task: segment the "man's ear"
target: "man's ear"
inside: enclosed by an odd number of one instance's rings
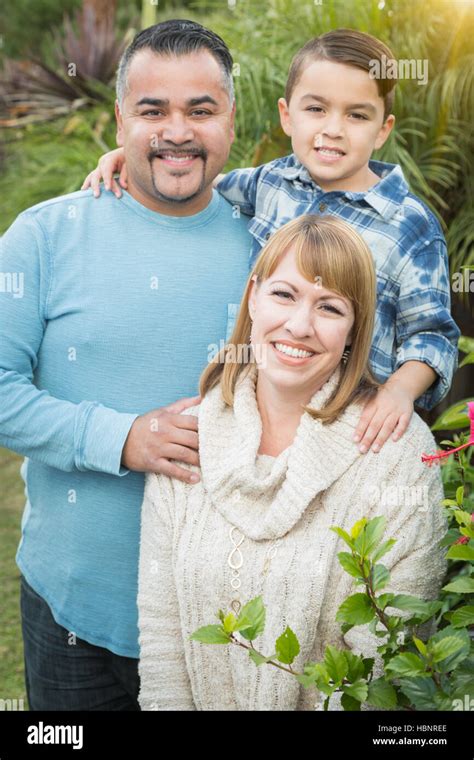
[[[279,98],[278,102],[278,106],[280,117],[280,122],[283,130],[287,136],[291,136],[292,132],[291,127],[291,121],[289,113],[288,104],[284,98]]]
[[[123,147],[124,143],[123,126],[123,121],[118,100],[115,100],[115,114],[117,125],[116,140],[118,147]]]
[[[378,134],[374,145],[374,149],[378,149],[382,147],[388,138],[394,126],[395,122],[395,116],[391,113],[386,119],[381,128]]]

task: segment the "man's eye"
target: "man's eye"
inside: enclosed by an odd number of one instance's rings
[[[194,115],[203,116],[210,115],[211,112],[205,110],[199,109],[197,110],[195,110],[191,113]]]
[[[276,290],[275,290],[270,293],[273,295],[284,296],[282,297],[288,296],[291,298],[292,298],[292,294],[286,291]]]
[[[142,116],[154,115],[158,115],[162,113],[161,111],[155,110],[150,110],[145,112],[142,112]]]

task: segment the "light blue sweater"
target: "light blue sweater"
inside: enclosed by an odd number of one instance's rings
[[[27,457],[22,472],[28,490],[16,563],[34,589],[49,603],[56,621],[81,638],[124,656],[138,657],[137,588],[140,515],[145,475],[121,468],[121,451],[135,416],[198,393],[198,379],[219,343],[229,336],[249,271],[250,236],[247,230],[248,217],[234,218],[232,206],[215,192],[206,209],[189,217],[170,217],[148,210],[125,192],[120,201],[106,191],[96,201],[91,192],[78,192],[41,203],[23,212],[0,240],[0,444]]]

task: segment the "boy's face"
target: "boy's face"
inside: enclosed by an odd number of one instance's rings
[[[322,60],[316,60],[306,66],[293,92],[288,105],[283,97],[278,102],[282,129],[291,137],[293,150],[297,158],[308,170],[313,179],[326,191],[335,190],[364,191],[378,180],[367,165],[373,151],[384,144],[394,124],[395,117],[390,114],[384,122],[384,102],[377,89],[376,81],[370,78],[367,72],[349,65]]]

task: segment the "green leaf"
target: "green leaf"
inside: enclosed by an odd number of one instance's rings
[[[235,629],[236,621],[237,623],[234,613],[230,613],[224,618],[223,623],[224,630],[228,633],[232,633]]]
[[[431,427],[432,430],[441,430],[462,429],[469,426],[469,421],[467,403],[474,400],[474,398],[468,398],[454,404],[442,413]]]
[[[384,516],[378,516],[369,521],[363,529],[355,541],[355,547],[358,552],[365,557],[369,556],[370,554],[380,542],[385,531],[386,519]]]
[[[197,629],[189,638],[193,640],[208,644],[228,644],[230,641],[230,637],[221,625],[209,625]]]
[[[384,709],[393,710],[397,704],[397,699],[396,692],[393,686],[382,677],[371,682],[368,687],[367,701],[370,705]]]
[[[356,522],[353,526],[351,530],[351,538],[355,540],[359,535],[361,531],[367,523],[367,518],[362,518],[362,519]]]
[[[459,369],[466,365],[474,364],[474,352],[465,356],[459,365]]]
[[[455,637],[462,643],[462,647],[457,650],[443,659],[438,661],[436,667],[441,673],[449,673],[461,663],[465,662],[470,653],[471,642],[469,633],[465,628],[455,629],[451,624],[431,636],[428,642],[428,648],[431,652],[436,643],[446,638]]]
[[[456,628],[464,627],[465,626],[474,624],[474,606],[470,605],[466,605],[459,608],[452,612],[450,619],[451,624]]]
[[[380,547],[373,553],[372,559],[373,563],[378,562],[391,548],[397,541],[394,539],[389,539],[380,545]]]
[[[285,664],[291,664],[300,651],[299,641],[293,631],[288,626],[281,636],[276,641],[276,645],[275,645],[277,656],[279,661]]]
[[[455,636],[446,636],[446,637],[436,642],[429,647],[429,651],[431,655],[433,662],[439,662],[460,651],[464,647],[464,642],[459,638]]]
[[[268,657],[265,657],[253,649],[249,649],[249,656],[257,666],[267,663],[276,658],[276,654],[272,655]]]
[[[341,705],[345,711],[360,711],[360,707],[361,703],[356,699],[347,694],[343,694],[341,698]]]
[[[464,486],[462,485],[456,489],[456,503],[460,506],[464,505],[463,504],[464,492]]]
[[[422,655],[426,657],[427,653],[427,647],[425,643],[421,640],[415,636],[413,636],[413,640],[418,650]]]
[[[359,578],[363,577],[362,572],[355,558],[350,553],[346,552],[339,552],[338,557],[339,561],[344,570],[352,576]]]
[[[468,512],[464,510],[456,510],[453,514],[459,524],[464,525],[468,527],[472,524],[472,515]]]
[[[432,601],[428,602],[414,596],[402,594],[398,595],[395,595],[389,606],[405,611],[409,611],[418,618],[422,619],[423,621],[427,620],[440,610],[442,606],[442,601]]]
[[[340,622],[346,622],[355,625],[359,625],[369,623],[374,617],[375,613],[370,601],[366,594],[362,593],[357,593],[347,598],[340,606],[336,615],[336,620]]]
[[[467,576],[462,576],[457,578],[443,587],[444,591],[456,592],[457,593],[474,593],[474,579]]]
[[[243,607],[237,620],[237,624],[236,629],[240,631],[241,635],[247,640],[252,641],[264,631],[265,625],[265,617],[266,613],[262,598],[263,597],[259,596],[249,602]]]
[[[474,561],[474,546],[470,546],[469,544],[458,544],[451,546],[446,555],[447,559]]]
[[[368,686],[366,681],[361,678],[353,683],[341,686],[344,693],[361,702],[365,701],[367,697],[368,691]]]
[[[335,684],[341,683],[344,678],[347,674],[349,666],[343,652],[331,645],[327,645],[324,658],[324,664],[328,674]]]
[[[420,676],[425,673],[425,665],[418,655],[409,652],[405,652],[394,657],[385,665],[385,671],[397,676]]]
[[[361,656],[355,654],[349,650],[344,650],[344,655],[348,664],[347,678],[352,682],[356,681],[360,678],[365,677],[366,673],[365,674],[364,664],[363,660]]]
[[[385,566],[381,564],[377,564],[372,568],[373,580],[372,582],[374,591],[377,591],[385,587],[390,578],[390,574],[388,570]]]
[[[458,347],[463,353],[467,354],[474,353],[474,338],[466,336],[460,336],[458,340]]]
[[[411,704],[418,710],[435,710],[434,698],[436,691],[436,686],[432,678],[426,678],[416,677],[414,678],[408,678],[400,679],[400,689],[404,695],[408,698]]]
[[[354,543],[348,533],[342,529],[336,526],[334,526],[329,529],[331,530],[341,537],[352,550],[354,546]]]
[[[392,601],[395,596],[395,594],[390,592],[391,593],[386,593],[379,595],[376,599],[378,607],[383,610],[388,606],[391,606]]]

